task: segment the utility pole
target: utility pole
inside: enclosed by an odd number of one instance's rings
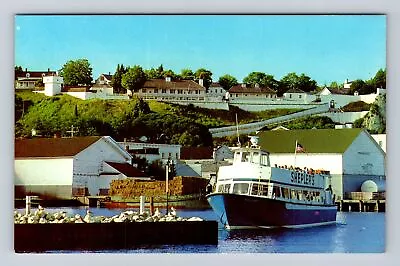
[[[71,137],[74,137],[74,133],[80,132],[79,131],[78,129],[74,130],[74,125],[72,125],[71,128],[71,130],[65,132],[70,133],[71,133]]]
[[[168,198],[169,190],[168,186],[169,172],[170,158],[168,158],[166,165],[166,215],[168,215]]]

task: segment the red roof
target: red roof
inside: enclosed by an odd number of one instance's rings
[[[131,165],[127,163],[105,162],[115,169],[123,174],[128,177],[148,177],[147,175]]]
[[[149,79],[151,80],[147,80],[143,86],[144,89],[148,88],[167,89],[179,89],[200,90],[204,90],[206,89],[197,83],[191,80],[187,80],[169,81],[169,82],[164,79]]]
[[[181,147],[180,154],[180,159],[184,160],[188,160],[207,159],[212,159],[213,157],[213,148],[211,147]]]
[[[275,94],[277,93],[273,90],[267,87],[257,87],[249,86],[243,87],[243,86],[239,84],[234,86],[229,89],[229,93],[258,93],[271,94]]]
[[[89,92],[90,90],[90,86],[82,86],[79,85],[75,86],[63,86],[62,91],[63,92]]]
[[[42,78],[44,74],[45,76],[54,75],[56,74],[56,71],[25,71],[16,75],[17,78],[26,78],[28,73],[29,73],[29,78]]]
[[[23,139],[15,139],[15,150],[14,152],[15,158],[34,157],[67,157],[74,156],[78,153],[85,149],[97,141],[102,137],[99,136],[92,136],[88,137],[61,138],[45,138]]]

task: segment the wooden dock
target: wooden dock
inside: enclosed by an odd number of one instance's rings
[[[363,200],[347,199],[345,200],[340,200],[336,201],[336,204],[338,208],[338,211],[347,212],[385,212],[386,207],[385,204],[385,199],[377,199]]]

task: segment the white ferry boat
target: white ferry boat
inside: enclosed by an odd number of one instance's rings
[[[335,204],[330,181],[330,174],[326,171],[307,169],[276,167],[270,167],[269,153],[260,149],[258,145],[258,137],[251,137],[251,145],[247,147],[242,147],[235,150],[233,164],[228,166],[221,166],[218,171],[217,180],[212,192],[206,196],[209,203],[226,229],[280,228],[278,227],[293,228],[332,224],[336,223],[337,208]]]

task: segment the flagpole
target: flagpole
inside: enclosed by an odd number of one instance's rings
[[[294,168],[296,168],[296,159],[297,149],[298,141],[296,140],[295,144],[295,148],[294,163]]]

